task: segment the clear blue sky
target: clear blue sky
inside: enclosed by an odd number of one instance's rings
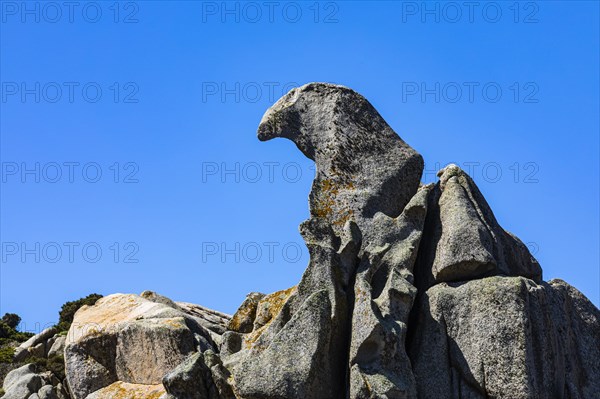
[[[0,311],[21,314],[27,330],[55,322],[61,303],[95,292],[103,294],[155,290],[176,300],[193,302],[232,313],[250,291],[270,292],[295,285],[309,260],[297,227],[308,215],[307,197],[312,179],[311,163],[287,140],[260,143],[255,132],[263,112],[290,86],[316,80],[344,84],[364,94],[403,138],[424,156],[427,170],[423,181],[435,181],[435,170],[451,161],[469,169],[502,225],[528,243],[543,267],[545,279],[563,278],[599,304],[599,3],[595,2],[481,2],[473,9],[457,3],[402,2],[281,2],[271,8],[266,2],[230,3],[156,2],[82,2],[73,9],[52,3],[2,2],[1,34],[1,158],[2,162],[1,227],[2,249]]]

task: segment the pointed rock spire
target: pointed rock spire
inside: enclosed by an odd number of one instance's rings
[[[542,271],[539,264],[526,247],[517,237],[507,232],[500,226],[487,202],[471,178],[457,166],[452,164],[437,172],[440,179],[432,193],[425,229],[426,239],[420,251],[418,263],[418,288],[426,288],[442,281],[462,281],[494,275],[521,276],[540,282],[542,278]]]

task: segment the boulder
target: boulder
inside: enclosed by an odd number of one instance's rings
[[[496,275],[521,276],[540,282],[542,278],[542,272],[539,264],[526,247],[518,238],[502,229],[483,196],[471,178],[456,165],[451,164],[439,172],[440,180],[435,186],[430,197],[429,209],[425,226],[423,245],[420,249],[416,269],[418,288],[425,289],[439,282],[461,281]]]
[[[228,328],[231,331],[242,333],[247,333],[252,332],[257,310],[260,300],[264,298],[264,294],[254,292],[249,294],[233,316],[229,323]]]
[[[222,334],[227,331],[227,327],[230,321],[231,317],[230,315],[220,312],[195,304],[184,302],[176,302],[176,305],[185,313],[193,317],[195,321],[209,332],[211,337],[215,342],[219,342]]]
[[[182,317],[174,317],[170,318],[162,318],[134,320],[120,328],[117,334],[116,356],[115,360],[116,374],[118,379],[129,383],[153,385],[161,382],[163,376],[178,365],[190,354],[195,352],[197,343],[195,341],[194,333],[186,324],[186,320]]]
[[[29,356],[27,357],[43,358],[45,357],[46,351],[46,346],[44,342],[41,342],[36,345],[32,347],[28,348]]]
[[[55,342],[58,337],[58,335],[54,335],[54,336],[48,339],[44,344],[45,354],[44,352],[44,357],[48,357],[48,354]]]
[[[256,312],[247,312],[248,303],[246,299],[235,313],[239,315],[246,314],[252,319],[253,327],[249,333],[242,333],[235,331],[237,323],[233,323],[237,316],[232,317],[232,329],[223,334],[223,341],[220,348],[220,356],[224,359],[225,363],[235,361],[235,356],[232,360],[231,356],[239,352],[243,349],[250,349],[262,334],[281,311],[283,307],[291,296],[297,292],[295,286],[288,289],[282,290],[264,296],[256,303]]]
[[[32,364],[27,364],[8,373],[5,378],[2,387],[5,393],[2,399],[28,399],[33,394],[37,392],[44,384],[44,382],[41,376],[37,374],[35,366]]]
[[[253,331],[256,332],[260,331],[272,321],[279,313],[286,302],[296,291],[297,287],[296,286],[282,290],[266,295],[259,300],[255,316],[253,322]],[[252,337],[248,338],[251,342]]]
[[[445,399],[474,398],[596,398],[600,390],[600,311],[574,288],[559,280],[539,284],[523,277],[490,277],[466,282],[442,283],[430,288],[419,300],[415,312],[416,317],[409,345],[419,398]]]
[[[66,336],[57,336],[54,342],[48,351],[48,357],[50,357],[58,355],[63,356],[64,349],[66,340]]]
[[[229,381],[230,375],[228,370],[223,366],[219,357],[213,352],[209,350],[203,353],[196,353],[191,356],[176,368],[164,377],[163,384],[168,394],[166,396],[167,399],[236,399]]]
[[[29,356],[29,352],[27,348],[16,347],[14,350],[13,361],[13,362],[17,363],[21,363],[25,361]]]
[[[267,398],[332,398],[342,385],[341,375],[335,375],[333,369],[336,365],[327,357],[331,343],[329,339],[332,332],[331,320],[332,306],[326,290],[322,290],[311,295],[278,334],[269,342],[268,346],[260,351],[251,352],[234,372],[234,378],[236,382],[236,390],[242,398],[262,397]]]
[[[175,302],[169,298],[152,291],[144,291],[139,295],[143,298],[153,302],[160,303],[181,311],[195,318],[195,321],[209,331],[212,338],[217,341],[220,339],[220,335],[227,331],[227,327],[230,320],[231,316],[199,305],[185,302]]]
[[[49,339],[55,336],[58,332],[57,327],[50,327],[45,329],[41,332],[33,336],[23,343],[18,347],[27,349],[35,346],[41,343],[45,343]]]
[[[49,384],[46,384],[48,385],[44,385],[37,393],[37,396],[41,399],[59,399],[60,397],[55,387]]]
[[[93,306],[85,306],[78,310],[68,334],[65,345],[65,361],[67,378],[73,399],[82,399],[94,392],[118,382],[136,385],[156,385],[161,383],[163,376],[176,367],[188,356],[197,350],[216,349],[216,345],[207,330],[199,324],[196,317],[162,302],[154,302],[137,295],[114,294],[101,299]],[[124,389],[130,385],[119,385],[120,389]]]
[[[14,357],[13,356],[14,362],[22,362],[31,357],[45,357],[47,350],[47,341],[51,340],[55,336],[58,331],[56,327],[50,327],[45,329],[41,332],[33,336],[18,346],[15,350]]]
[[[126,383],[121,381],[117,381],[105,387],[94,392],[87,397],[87,399],[158,399],[165,394],[165,390],[161,384],[147,385]]]

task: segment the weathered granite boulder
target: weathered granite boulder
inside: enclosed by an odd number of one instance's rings
[[[248,294],[245,300],[233,316],[228,326],[228,329],[235,332],[244,333],[252,332],[254,328],[254,321],[256,318],[256,314],[260,301],[266,296],[261,293],[254,292],[249,294]]]
[[[143,298],[153,302],[165,304],[170,307],[183,312],[194,318],[195,322],[205,328],[215,343],[220,344],[221,336],[227,329],[230,322],[231,316],[202,306],[195,304],[184,302],[175,302],[171,299],[151,291],[144,291],[139,295]]]
[[[204,362],[202,354],[198,352],[189,357],[176,368],[166,375],[163,379],[163,385],[168,393],[164,398],[173,399],[198,399],[213,398],[217,395],[210,371]]]
[[[48,350],[47,356],[50,357],[58,355],[62,356],[63,354],[66,340],[66,336],[57,336],[54,341],[50,348]]]
[[[449,165],[438,173],[440,180],[435,186],[431,196],[424,234],[426,238],[420,248],[417,263],[417,284],[420,289],[425,289],[439,282],[461,281],[495,275],[524,276],[540,283],[542,276],[541,268],[526,246],[516,237],[502,229],[483,196],[471,178],[456,165]]]
[[[136,295],[115,294],[101,299],[93,306],[85,306],[78,310],[68,334],[65,349],[65,360],[67,379],[74,399],[85,398],[102,388],[108,389],[95,395],[107,395],[115,389],[123,390],[133,384],[138,392],[146,385],[154,393],[153,385],[161,384],[162,378],[194,352],[217,348],[208,330],[204,328],[195,316],[185,312],[179,306],[173,307],[172,303],[161,300],[155,302]]]
[[[464,282],[438,284],[428,290],[419,301],[415,311],[414,329],[409,346],[419,398],[445,399],[474,398],[596,398],[600,392],[600,311],[574,288],[559,280],[539,284],[522,277],[490,277]]]
[[[117,381],[90,394],[87,398],[90,399],[118,399],[122,398],[127,399],[159,399],[165,395],[164,387],[160,384],[156,384],[150,385],[126,383],[121,381]]]
[[[256,296],[262,296],[256,305],[256,312],[248,311],[248,308],[254,306],[246,299],[231,319],[230,330],[223,334],[223,338],[220,350],[220,355],[224,360],[225,364],[232,364],[241,358],[245,350],[250,349],[262,334],[281,311],[283,307],[291,296],[296,293],[297,286],[287,289],[279,291],[266,295],[256,293]],[[248,333],[239,332],[238,322],[234,320],[247,317],[252,320],[253,326],[252,330]],[[248,296],[255,296],[251,294]]]
[[[35,394],[40,399],[67,399],[68,397],[62,388],[62,384],[58,384],[58,386],[54,386],[50,384],[46,384]]]
[[[33,336],[21,344],[15,349],[14,360],[16,362],[22,362],[31,357],[44,357],[52,345],[53,341],[49,343],[57,333],[59,331],[54,327],[50,327],[45,329],[41,332]]]
[[[203,353],[198,352],[188,358],[181,364],[163,378],[163,384],[168,394],[165,395],[165,399],[236,399],[229,381],[231,376],[229,372],[222,364],[220,357],[210,350]]]
[[[26,364],[8,373],[4,380],[2,388],[5,392],[1,399],[68,399],[68,394],[56,376],[51,372],[40,372],[35,364]]]
[[[31,395],[37,392],[44,384],[43,378],[38,374],[34,364],[28,364],[8,373],[4,380],[2,388],[5,392],[1,399],[27,399]]]

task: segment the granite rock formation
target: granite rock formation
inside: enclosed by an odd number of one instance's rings
[[[409,345],[414,373],[420,398],[442,399],[447,398],[595,398],[600,392],[600,364],[597,360],[600,347],[599,313],[597,308],[578,291],[561,280],[538,283],[524,277],[495,276],[454,283],[440,283],[426,291],[415,310],[418,318]]]
[[[64,345],[68,390],[72,399],[144,398],[167,399],[260,399],[539,398],[600,398],[600,311],[578,291],[561,280],[543,281],[540,265],[519,239],[502,228],[473,180],[455,164],[441,169],[437,184],[421,185],[423,158],[393,131],[366,99],[347,87],[322,83],[313,83],[292,90],[266,111],[258,129],[259,139],[288,138],[316,164],[317,172],[309,198],[310,218],[299,227],[310,254],[309,266],[296,286],[270,294],[250,293],[232,317],[193,304],[177,302],[150,291],[137,295],[114,294],[78,310]],[[32,376],[32,388],[21,388],[31,394],[42,387],[42,380]],[[6,386],[11,389],[17,379],[13,376]],[[28,348],[37,347],[34,338]],[[10,399],[30,396],[4,396]]]

